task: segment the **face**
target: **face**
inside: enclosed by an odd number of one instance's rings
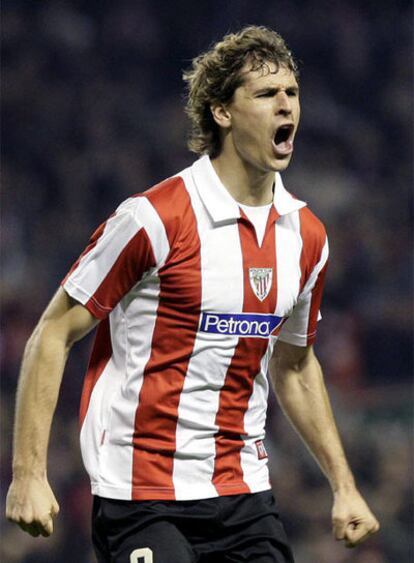
[[[293,152],[293,143],[300,117],[299,88],[294,73],[282,65],[277,72],[274,64],[270,63],[259,70],[246,72],[243,84],[236,89],[232,100],[223,110],[221,126],[225,128],[230,137],[226,139],[223,150],[232,150],[245,166],[261,172],[282,171],[288,166]]]

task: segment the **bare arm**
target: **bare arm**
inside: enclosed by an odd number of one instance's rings
[[[339,540],[345,540],[347,546],[352,547],[379,529],[378,523],[356,488],[353,476],[346,459],[334,418],[325,385],[321,368],[311,346],[304,348],[295,346],[279,341],[276,346],[269,368],[271,379],[279,402],[284,412],[320,466],[329,481],[334,497],[332,516],[335,537]]]
[[[71,346],[90,331],[98,322],[83,306],[73,301],[63,289],[59,289],[45,311],[26,345],[18,385],[15,416],[13,454],[13,480],[10,486],[7,498],[6,516],[32,535],[50,535],[53,530],[53,516],[57,514],[59,508],[47,479],[47,452],[52,420],[56,405],[64,369]]]

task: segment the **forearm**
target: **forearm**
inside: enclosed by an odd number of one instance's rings
[[[303,360],[292,365],[277,360],[271,363],[270,373],[278,400],[284,412],[295,428],[329,480],[333,492],[355,488],[353,476],[347,462],[335,422],[319,363],[312,350]]]
[[[14,479],[29,476],[45,476],[47,461],[47,451],[52,420],[57,401],[63,373],[68,354],[72,345],[86,334],[96,325],[97,321],[86,309],[72,300],[63,290],[59,289],[44,313],[26,346],[19,379],[16,404],[14,432],[14,446],[13,467]]]
[[[52,420],[56,405],[63,372],[68,352],[68,347],[53,325],[41,322],[27,343],[23,359],[17,393],[15,418],[13,468],[15,478],[29,474],[33,476],[42,476],[46,474],[48,444]]]
[[[47,452],[51,426],[67,357],[72,344],[84,336],[96,325],[97,321],[84,307],[70,299],[63,289],[59,289],[48,306],[26,346],[19,379],[16,404],[14,432],[13,479],[8,491],[6,505],[6,517],[16,523],[24,530],[34,536],[42,535],[49,536],[53,531],[53,519],[59,511],[59,506],[47,479]]]

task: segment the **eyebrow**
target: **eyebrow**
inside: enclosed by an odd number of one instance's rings
[[[283,88],[280,86],[271,86],[273,85],[265,86],[255,89],[255,87],[252,91],[253,94],[260,94],[269,92],[273,92],[276,93],[281,90],[294,91],[295,93],[299,92],[299,86],[295,84],[292,84],[287,86]]]

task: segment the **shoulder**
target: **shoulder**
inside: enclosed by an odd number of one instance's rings
[[[309,243],[318,243],[323,246],[327,237],[326,229],[322,221],[306,206],[299,210],[300,221],[300,225],[301,233],[304,244]]]
[[[182,216],[186,209],[191,206],[190,198],[183,178],[180,174],[171,177],[153,186],[140,194],[136,194],[133,198],[137,201],[136,206],[142,205],[142,201],[148,202],[156,211],[163,221],[170,221]]]
[[[155,185],[144,192],[136,194],[121,204],[117,211],[129,211],[134,217],[136,221],[145,228],[152,238],[162,237],[166,236],[170,247],[183,238],[183,236],[195,223],[191,199],[183,175],[179,173]]]
[[[189,199],[183,178],[179,175],[166,179],[144,191],[135,194],[122,202],[116,210],[115,214],[130,213],[138,222],[142,222],[148,214],[155,211],[163,222],[172,220],[179,217],[182,213],[184,209],[189,203]]]
[[[158,183],[142,193],[137,195],[136,197],[146,197],[151,201],[155,203],[160,203],[169,198],[182,195],[185,190],[185,184],[183,178],[181,174],[177,174],[166,179]]]
[[[314,270],[315,266],[317,268],[326,264],[329,253],[328,241],[325,227],[321,220],[306,206],[299,211],[300,215],[300,230],[302,242],[301,267],[302,273],[302,286]]]

